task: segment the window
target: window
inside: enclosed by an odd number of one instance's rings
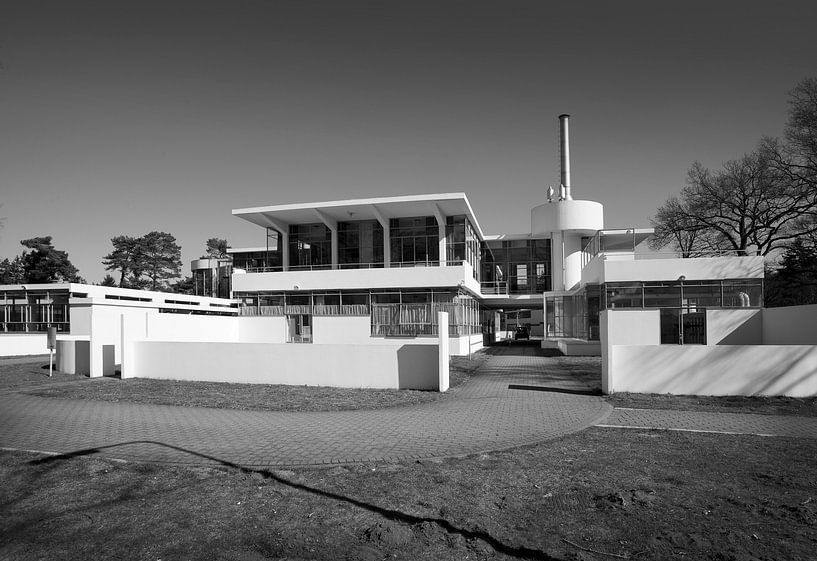
[[[660,314],[660,344],[706,344],[706,311],[702,310],[692,312],[680,309],[661,309]]]
[[[408,265],[430,265],[439,263],[439,231],[435,217],[417,217],[415,218],[398,218],[390,220],[391,262],[396,264],[400,263]]]
[[[294,314],[287,316],[288,334],[288,342],[297,343],[312,343],[312,317],[307,314]]]
[[[289,241],[290,251],[289,256],[291,269],[327,269],[331,267],[331,234],[328,228],[323,224],[301,224],[290,226],[290,236]]]
[[[338,222],[338,255],[340,268],[382,267],[384,260],[383,229],[379,222],[375,220],[370,221]]]
[[[492,240],[482,243],[481,248],[480,279],[488,289],[493,284],[504,292],[507,282],[507,292],[514,294],[528,294],[549,291],[553,287],[550,267],[551,257],[551,239],[522,239],[504,241]]]

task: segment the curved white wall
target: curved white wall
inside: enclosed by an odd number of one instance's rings
[[[582,255],[581,237],[592,235],[597,231],[603,229],[603,205],[594,201],[576,200],[567,200],[543,204],[531,209],[531,235],[552,234],[552,251],[553,291],[569,290],[581,281]]]
[[[536,235],[560,231],[581,231],[586,235],[604,228],[603,221],[603,204],[594,201],[576,200],[568,200],[542,204],[533,208],[531,212],[531,234]]]

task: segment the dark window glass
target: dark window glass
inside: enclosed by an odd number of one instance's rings
[[[662,309],[660,312],[660,340],[661,344],[681,344],[680,331],[680,309]]]
[[[660,285],[656,286],[644,285],[644,307],[672,307],[679,308],[681,304],[681,290],[680,285]]]

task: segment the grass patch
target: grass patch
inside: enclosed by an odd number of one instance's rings
[[[0,360],[0,391],[16,390],[28,387],[41,385],[83,380],[88,377],[64,373],[54,370],[53,376],[49,378],[49,359],[46,355],[41,357],[6,360]]]
[[[355,389],[326,387],[200,382],[145,379],[109,379],[69,386],[24,390],[27,394],[53,398],[158,404],[167,405],[245,410],[276,411],[339,411],[376,409],[421,404],[444,398],[445,394],[432,391],[405,390]],[[451,357],[450,382],[452,388],[460,385],[470,378],[488,358],[477,352],[470,361],[467,357]],[[25,388],[27,378],[23,375],[17,388]],[[9,379],[14,378],[16,371],[8,374]],[[2,375],[6,377],[5,368]]]
[[[604,397],[614,407],[712,412],[735,413],[746,413],[776,415],[788,415],[812,417],[817,417],[817,397],[797,398],[778,396],[697,396],[683,395],[618,393]]]
[[[0,557],[11,561],[35,558],[258,560],[272,558],[303,559],[539,559],[588,560],[606,558],[579,548],[639,559],[683,558],[713,560],[812,559],[817,521],[817,485],[813,470],[817,441],[656,431],[616,431],[612,429],[593,429],[535,446],[456,459],[358,465],[270,472],[204,467],[174,467],[119,463],[93,457],[77,458],[43,457],[25,453],[0,452],[0,500],[5,514],[0,519]]]

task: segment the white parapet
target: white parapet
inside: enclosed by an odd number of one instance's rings
[[[464,286],[477,293],[480,291],[479,284],[473,277],[473,268],[467,263],[455,266],[438,266],[418,267],[297,271],[234,274],[232,278],[234,292],[272,291],[367,289],[402,287],[406,288],[449,287]]]
[[[531,212],[531,235],[539,235],[554,232],[581,232],[586,235],[590,235],[604,228],[603,211],[603,204],[594,201],[578,200],[567,200],[543,204],[533,208]]]

